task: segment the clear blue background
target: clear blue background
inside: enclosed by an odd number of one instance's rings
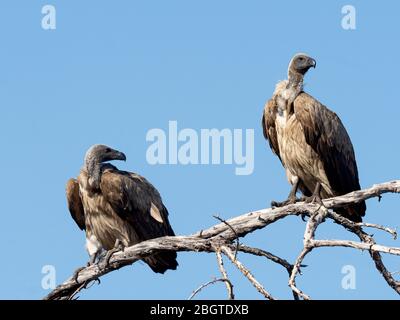
[[[184,235],[215,224],[214,213],[226,218],[268,206],[272,199],[284,199],[290,189],[280,163],[267,146],[262,134],[260,119],[264,103],[271,95],[277,81],[285,78],[288,61],[298,51],[307,52],[318,61],[317,69],[310,71],[306,79],[306,90],[339,114],[347,128],[355,147],[362,186],[399,178],[399,122],[398,83],[400,47],[398,41],[400,3],[393,1],[350,1],[357,10],[357,30],[343,31],[341,9],[348,1],[182,1],[9,1],[0,2],[0,99],[1,179],[0,188],[1,210],[0,237],[1,247],[0,298],[39,299],[48,292],[41,288],[42,266],[48,264],[56,266],[58,284],[69,277],[74,269],[87,261],[83,235],[70,218],[63,189],[67,179],[78,174],[86,148],[95,143],[104,143],[126,152],[128,161],[117,166],[143,174],[159,189],[170,212],[170,220],[177,234]],[[184,166],[178,165],[150,166],[146,161],[146,132],[152,128],[167,129],[169,120],[177,120],[179,128],[255,128],[255,170],[251,176],[234,176],[234,165]],[[81,299],[147,299],[185,299],[201,284],[219,275],[214,254],[179,253],[179,270],[161,275],[155,274],[141,262],[104,277],[100,286],[95,286],[81,294]],[[315,250],[304,262],[309,265],[298,279],[299,286],[314,298],[353,299],[367,298],[394,299],[399,298],[376,270],[367,252],[331,248]],[[301,249],[304,224],[298,217],[292,217],[249,235],[242,242],[261,247],[293,261]],[[258,280],[277,298],[291,298],[286,270],[263,259],[239,254],[239,258],[251,269]],[[399,197],[387,195],[380,204],[376,199],[368,201],[367,221],[396,227],[400,224]],[[226,265],[235,287],[237,298],[256,299],[262,297],[227,260]],[[41,28],[41,7],[51,3],[57,8],[57,30],[48,32]],[[343,290],[341,268],[347,264],[355,266],[357,273],[356,290]],[[355,238],[328,221],[319,229],[318,238]],[[226,298],[225,286],[218,284],[203,291],[198,298]],[[400,245],[387,235],[374,230],[377,240],[388,245]],[[400,260],[388,256],[385,260],[392,271],[400,271]]]

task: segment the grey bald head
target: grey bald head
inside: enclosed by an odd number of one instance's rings
[[[126,161],[126,157],[125,154],[119,151],[105,145],[100,144],[96,144],[96,145],[91,146],[86,153],[85,158],[85,164],[88,165],[89,163],[96,164],[100,164],[109,161],[117,160]]]
[[[85,155],[84,166],[88,175],[89,179],[89,183],[92,188],[98,189],[100,185],[102,171],[104,167],[104,163],[108,161],[119,160],[126,161],[126,157],[125,154],[119,151],[105,145],[97,144],[89,148]]]
[[[315,68],[316,66],[316,60],[306,54],[302,53],[297,53],[291,60],[289,64],[288,70],[289,78],[291,74],[299,74],[304,76],[307,71],[312,67]]]

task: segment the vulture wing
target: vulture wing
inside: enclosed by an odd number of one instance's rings
[[[275,125],[276,115],[278,111],[278,107],[274,98],[271,98],[266,104],[264,108],[262,120],[262,125],[264,137],[268,140],[270,147],[275,154],[280,158],[280,154],[278,141],[276,128]]]
[[[164,236],[173,236],[175,235],[168,220],[168,212],[162,201],[160,194],[145,178],[136,174],[112,169],[105,171],[102,175],[100,187],[103,196],[110,204],[117,214],[134,228],[141,241]],[[169,269],[176,269],[177,265],[176,258],[176,253],[168,251],[155,254],[148,258],[144,259],[154,271],[162,273]]]
[[[345,194],[360,189],[357,165],[353,148],[350,138],[346,130],[338,116],[311,96],[303,92],[298,95],[294,102],[294,111],[296,118],[301,124],[305,135],[306,141],[313,149],[317,153],[324,165],[324,169],[330,184],[334,192],[339,195]],[[351,219],[360,221],[367,208],[364,201],[346,209],[347,216]]]
[[[80,229],[83,230],[85,229],[85,217],[83,205],[81,201],[79,190],[79,182],[75,179],[69,179],[66,185],[66,192],[67,202],[68,208],[72,217]]]

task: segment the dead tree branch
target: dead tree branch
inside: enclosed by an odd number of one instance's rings
[[[226,271],[224,265],[222,256],[220,250],[216,250],[217,261],[218,263],[219,269],[225,282],[228,294],[228,299],[230,300],[234,300],[233,285],[231,281],[229,279]]]
[[[309,252],[314,248],[312,244],[313,244],[315,233],[319,224],[324,220],[328,213],[328,211],[325,207],[321,206],[315,213],[313,213],[310,217],[306,225],[304,236],[304,240],[303,242],[304,246],[295,263],[289,279],[289,285],[293,291],[297,293],[301,297],[306,300],[310,300],[310,297],[297,288],[295,280],[296,276],[300,271],[300,267],[304,259]]]
[[[212,285],[218,282],[223,282],[232,286],[233,287],[229,279],[221,278],[217,278],[203,284],[195,290],[193,292],[188,299],[188,300],[192,300],[197,294],[205,288],[210,285]]]
[[[270,293],[266,291],[262,285],[258,282],[248,269],[239,261],[237,259],[234,252],[232,252],[232,250],[225,246],[221,246],[221,250],[231,261],[243,274],[264,297],[269,300],[274,300]]]
[[[355,223],[339,215],[334,212],[329,212],[329,216],[337,223],[341,225],[353,233],[357,235],[362,242],[367,243],[372,245],[376,243],[373,237],[367,234]],[[394,279],[391,272],[387,270],[387,269],[383,263],[381,255],[378,251],[368,251],[375,264],[376,269],[380,272],[389,286],[393,289],[400,295],[400,282]],[[399,193],[399,191],[396,192]]]
[[[317,204],[300,202],[279,208],[268,208],[244,214],[222,222],[212,227],[189,236],[166,237],[144,241],[113,254],[108,265],[100,263],[83,268],[75,279],[71,277],[48,294],[44,299],[68,299],[74,296],[88,284],[106,274],[136,262],[157,252],[166,250],[175,251],[208,252],[215,252],[218,247],[239,269],[238,262],[235,256],[233,243],[240,237],[244,237],[250,233],[263,228],[285,217],[305,215],[311,217],[307,223],[304,238],[304,247],[293,265],[281,258],[262,250],[240,245],[236,248],[240,251],[265,257],[270,260],[283,266],[290,273],[289,285],[295,294],[305,299],[310,298],[296,287],[295,279],[305,257],[313,249],[318,247],[335,246],[348,247],[363,250],[368,250],[374,262],[377,269],[382,275],[386,281],[396,292],[400,294],[400,283],[395,280],[383,264],[380,252],[393,255],[400,255],[400,248],[376,244],[374,238],[363,231],[361,227],[373,227],[388,232],[394,236],[397,235],[393,229],[367,223],[357,224],[329,210],[375,197],[380,197],[385,193],[400,193],[400,180],[375,185],[370,188],[350,193],[345,195],[323,200],[323,207]],[[317,228],[324,217],[331,219],[359,237],[360,242],[341,240],[315,240],[314,236]],[[254,278],[252,284],[258,283],[259,287],[264,289],[260,291],[268,300],[273,298]],[[243,274],[247,272],[246,268],[242,269]]]

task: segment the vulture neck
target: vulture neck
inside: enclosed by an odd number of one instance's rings
[[[304,75],[300,73],[290,70],[288,73],[288,84],[287,89],[292,89],[296,90],[297,94],[301,92],[303,89],[303,85]]]
[[[87,172],[88,176],[88,180],[89,184],[94,190],[98,190],[100,187],[102,168],[102,164],[95,161],[95,159],[90,158],[85,161],[85,168]]]
[[[303,90],[303,83],[304,75],[300,73],[289,70],[288,75],[288,82],[286,88],[289,94],[288,95],[286,103],[286,108],[287,114],[292,114],[294,110],[293,111],[294,108],[293,103],[297,97]]]

